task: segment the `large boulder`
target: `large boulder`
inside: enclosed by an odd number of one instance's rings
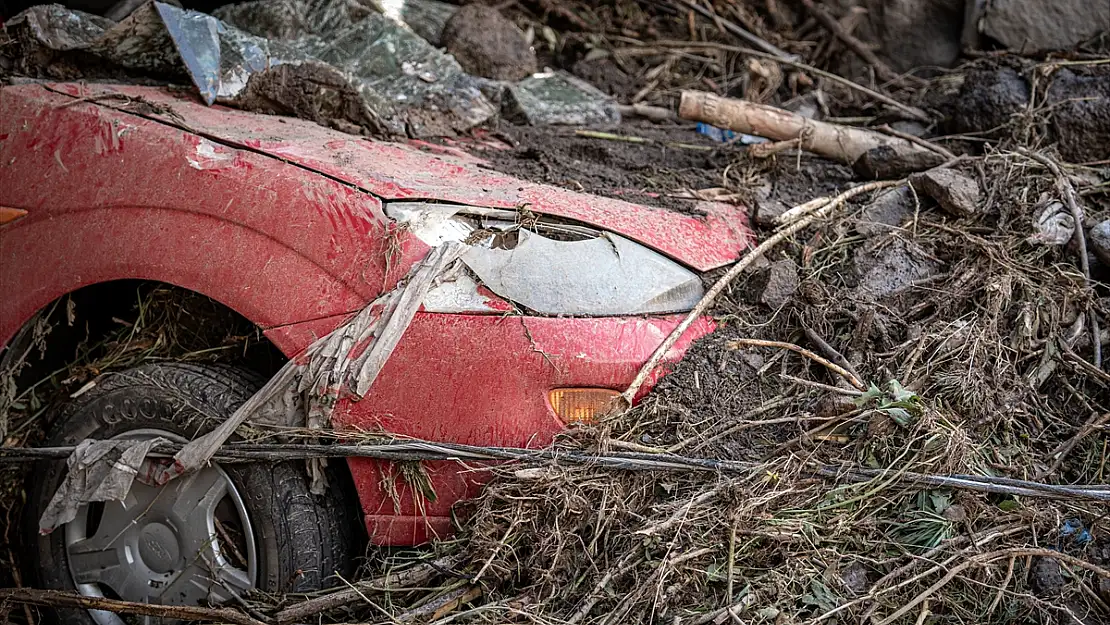
[[[878,55],[886,60],[893,69],[900,72],[923,66],[946,67],[952,66],[961,54],[961,36],[964,20],[965,0],[865,0],[863,4],[868,11],[867,32],[860,33],[879,45]]]
[[[1032,53],[1056,50],[1066,50],[1102,32],[1110,30],[1110,2],[1103,0],[992,0],[984,10],[978,24],[980,31],[1008,48],[1025,53]]]

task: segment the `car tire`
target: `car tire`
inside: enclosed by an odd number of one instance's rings
[[[236,492],[236,511],[247,514],[245,526],[253,537],[254,587],[266,592],[310,592],[333,585],[337,574],[349,574],[359,543],[357,528],[361,520],[347,474],[329,470],[329,488],[324,496],[312,495],[303,462],[265,464],[235,464],[218,467],[228,492]],[[229,367],[160,362],[102,376],[91,389],[77,396],[60,409],[48,446],[73,446],[85,439],[106,439],[137,436],[136,431],[165,433],[178,440],[192,440],[210,430],[229,416],[262,385],[257,377]],[[68,529],[63,526],[46,535],[37,535],[38,520],[67,473],[66,461],[43,462],[30,489],[25,522],[29,536],[37,536],[29,556],[42,587],[85,592],[90,588],[106,588],[104,595],[134,600],[98,583],[79,585],[70,567]],[[102,625],[113,617],[81,610],[57,610],[58,621],[67,625]],[[142,511],[128,526],[149,522]],[[169,539],[169,543],[185,543],[179,539]],[[169,488],[187,476],[171,481]],[[142,488],[137,481],[131,491]],[[98,526],[101,521],[87,521]]]

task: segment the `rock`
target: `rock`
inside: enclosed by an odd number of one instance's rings
[[[965,0],[864,0],[863,5],[868,11],[868,33],[860,33],[879,44],[878,55],[888,62],[895,71],[904,71],[923,66],[951,67],[960,55],[965,6]]]
[[[1010,122],[1014,114],[1021,112],[1029,103],[1030,93],[1028,82],[1016,69],[1009,67],[993,67],[972,70],[965,77],[957,96],[952,100],[951,122],[955,133],[981,132],[999,128]]]
[[[937,169],[924,172],[911,176],[910,182],[915,190],[936,200],[945,211],[957,217],[971,215],[977,212],[980,196],[980,188],[976,181],[956,171],[949,169]]]
[[[537,71],[536,57],[523,31],[496,9],[482,4],[470,4],[460,8],[446,23],[440,36],[440,42],[468,73],[490,79],[512,81],[523,79]]]
[[[1052,112],[1051,126],[1057,141],[1058,150],[1064,159],[1071,162],[1090,162],[1110,158],[1110,72],[1105,69],[1088,75],[1079,75],[1063,67],[1055,73],[1047,94],[1047,106]]]
[[[924,149],[904,150],[898,150],[890,146],[882,145],[871,149],[860,156],[853,165],[853,170],[862,177],[876,180],[897,179],[908,173],[926,170],[943,164],[946,159],[938,153]]]
[[[861,235],[870,236],[883,233],[899,226],[914,213],[915,201],[912,190],[904,186],[886,191],[877,197],[864,208],[856,224],[856,229]]]
[[[957,505],[951,505],[942,512],[942,516],[947,520],[954,523],[964,522],[968,517],[966,508],[964,506],[956,504]]]
[[[877,250],[872,250],[867,247],[857,249],[853,258],[854,269],[858,279],[857,293],[865,299],[880,299],[898,292],[916,282],[934,275],[940,270],[940,263],[930,257],[922,250],[914,244],[896,239],[892,244],[884,246]]]
[[[980,30],[1006,47],[1027,54],[1056,50],[1069,49],[1103,31],[1110,30],[1110,3],[1100,0],[993,0],[983,13],[979,23]]]
[[[1031,585],[1038,596],[1044,596],[1057,595],[1064,586],[1065,582],[1059,561],[1054,558],[1044,557],[1038,557],[1033,561]]]
[[[754,222],[760,227],[769,228],[776,226],[776,219],[792,207],[781,201],[772,197],[756,198],[753,218]]]
[[[1110,267],[1110,219],[1099,223],[1092,228],[1088,235],[1087,242],[1093,252],[1099,260],[1108,267]]]
[[[840,571],[840,578],[844,588],[854,597],[858,597],[866,593],[871,585],[867,569],[859,561],[855,561]]]
[[[545,72],[533,75],[509,86],[506,90],[503,106],[506,117],[517,118],[531,125],[561,124],[582,126],[615,124],[620,122],[620,113],[614,100],[591,85],[564,72]]]
[[[797,266],[791,258],[772,262],[769,267],[755,274],[749,282],[749,301],[765,305],[776,310],[791,301],[799,286],[800,282]]]

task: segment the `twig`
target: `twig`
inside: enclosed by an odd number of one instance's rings
[[[1050,475],[1059,469],[1068,454],[1081,440],[1104,424],[1110,421],[1110,413],[1099,415],[1096,413],[1085,423],[1075,435],[1052,451],[1048,456],[1056,458],[1052,465],[1046,470],[1038,474],[1035,479],[1040,480]]]
[[[710,289],[656,350],[651,357],[641,368],[632,382],[622,396],[627,405],[631,405],[632,400],[655,369],[690,326],[707,311],[710,306],[723,291],[741,274],[768,251],[814,222],[830,214],[841,203],[834,200],[809,215],[786,226],[767,239],[729,269]]]
[[[755,339],[736,339],[728,342],[727,347],[731,349],[737,349],[744,346],[767,347],[775,347],[790,350],[814,361],[839,375],[859,390],[863,392],[866,388],[856,375],[842,367],[811,351],[794,344],[784,342]]]
[[[669,121],[677,119],[677,115],[675,111],[666,108],[637,103],[630,105],[619,105],[618,110],[622,116],[628,117],[632,116],[636,116],[655,121]]]
[[[402,588],[418,586],[439,575],[442,571],[451,569],[462,563],[465,559],[462,554],[454,554],[429,562],[425,562],[372,580],[357,582],[349,588],[333,592],[323,596],[303,601],[282,610],[275,615],[274,620],[279,625],[283,625],[308,619],[322,612],[344,606],[364,598],[364,592],[384,592]]]
[[[830,205],[840,204],[864,192],[902,185],[906,183],[906,179],[889,181],[882,180],[865,183],[851,188],[832,198],[821,197],[791,208],[777,217],[775,221],[780,225],[787,225],[817,210],[823,209]]]
[[[772,156],[781,152],[797,148],[801,148],[802,138],[796,138],[783,141],[776,141],[751,145],[748,149],[748,155],[754,158],[763,159]]]
[[[636,136],[626,135],[619,135],[612,133],[601,131],[582,129],[578,129],[574,131],[576,136],[623,142],[644,144],[654,142],[650,139]]]
[[[666,453],[675,453],[695,442],[699,443],[695,450],[723,437],[753,426],[752,418],[786,405],[793,400],[789,397],[781,397],[764,403],[758,407],[744,414],[739,421],[715,432],[709,433],[708,438],[701,439],[697,438],[687,438],[666,449]]]
[[[673,148],[709,152],[714,151],[715,147],[676,142],[659,142],[653,139],[631,135],[620,135],[602,131],[583,129],[579,129],[575,131],[575,136],[605,140],[639,144],[659,144]]]
[[[862,377],[849,361],[837,350],[828,343],[810,327],[804,325],[804,332],[807,338],[816,345],[819,350],[830,360],[851,373],[858,380],[862,380]]]
[[[266,625],[236,610],[228,608],[212,608],[196,606],[166,605],[151,604],[82,595],[66,591],[23,588],[0,588],[0,600],[47,607],[60,607],[107,611],[120,614],[127,614],[177,620],[189,620],[207,622],[230,623],[234,625]]]
[[[437,620],[454,610],[459,606],[476,598],[482,594],[479,587],[468,584],[449,591],[419,606],[406,611],[395,617],[395,621],[402,623],[415,621],[428,622]]]
[[[957,159],[957,155],[943,147],[935,143],[914,135],[896,130],[887,124],[879,125],[875,129],[897,137],[913,142],[940,155],[949,160]]]
[[[1074,188],[1068,178],[1057,163],[1047,156],[1019,147],[1017,152],[1040,163],[1049,169],[1056,178],[1056,187],[1069,207],[1074,223],[1074,236],[1078,245],[1078,252],[1081,270],[1084,276],[1086,289],[1090,291],[1092,287],[1083,218],[1083,214],[1077,202]],[[1093,362],[1096,368],[1101,370],[1102,362],[1100,330],[1096,313],[1088,307],[1092,337]]]
[[[777,60],[794,61],[798,59],[797,55],[791,54],[782,50],[750,32],[731,21],[724,18],[694,2],[690,2],[686,0],[676,0],[682,5],[692,10],[722,26],[728,31],[762,50]]]
[[[910,118],[927,123],[933,120],[922,110],[902,103],[889,96],[854,82],[843,77],[795,60],[787,60],[753,49],[714,42],[657,41],[650,44],[654,46],[693,48],[697,47],[714,49],[743,54],[780,62],[795,68],[818,76],[864,94],[873,99],[900,110]],[[641,46],[645,43],[635,40],[628,40]]]
[[[871,50],[868,45],[843,29],[840,24],[824,7],[816,5],[812,0],[801,0],[809,13],[830,32],[864,61],[876,69],[876,73],[881,80],[891,82],[896,82],[904,78],[896,73]]]
[[[603,596],[603,592],[614,578],[619,577],[639,565],[643,558],[636,550],[625,555],[614,567],[610,568],[574,612],[566,621],[567,625],[573,625],[585,618],[592,609]]]
[[[966,569],[974,565],[985,564],[997,559],[1029,556],[1054,558],[1091,572],[1101,577],[1110,579],[1110,571],[1070,555],[1048,549],[1026,548],[1019,547],[1004,549],[974,556],[964,562],[951,569],[944,577],[886,618],[881,621],[876,625],[889,625],[897,620],[934,594]]]

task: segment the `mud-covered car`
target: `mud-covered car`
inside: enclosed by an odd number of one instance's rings
[[[157,87],[64,83],[0,86],[0,340],[6,360],[22,354],[37,319],[80,292],[86,309],[115,306],[110,285],[138,279],[203,296],[249,321],[282,357],[292,359],[399,283],[436,245],[455,240],[467,246],[457,270],[435,282],[364,398],[340,397],[329,424],[335,431],[377,431],[435,441],[510,447],[540,447],[570,423],[588,421],[606,409],[703,294],[702,273],[735,261],[751,243],[745,217],[737,207],[703,202],[690,214],[587,195],[504,176],[462,150],[423,143],[390,143],[333,131],[310,122],[201,105],[188,93]],[[50,462],[29,485],[27,556],[43,586],[136,601],[194,604],[222,603],[254,587],[269,591],[313,590],[350,565],[363,527],[373,544],[413,546],[450,532],[452,504],[476,492],[482,475],[454,462],[425,463],[435,499],[386,485],[384,463],[365,459],[330,463],[334,477],[323,495],[312,493],[303,463],[212,465],[158,487],[137,480],[124,500],[82,504],[74,521],[38,537],[32,529],[68,472],[65,461]],[[194,439],[228,417],[262,385],[268,372],[224,365],[158,361],[102,374],[47,417],[53,423],[48,446],[75,446],[83,440],[161,438],[181,442]],[[693,324],[666,358],[671,362],[714,325],[707,318]],[[112,613],[74,611],[66,622],[119,623]],[[52,348],[70,354],[78,340],[61,334],[46,341],[75,341]]]

